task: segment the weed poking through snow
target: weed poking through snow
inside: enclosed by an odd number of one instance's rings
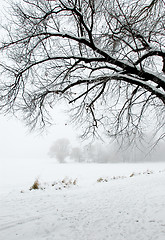
[[[33,184],[30,188],[29,190],[31,191],[32,190],[36,190],[40,189],[40,183],[38,179],[36,179]]]
[[[98,184],[99,183],[103,182],[107,182],[111,180],[123,179],[129,177],[131,178],[139,175],[149,175],[155,173],[152,171],[147,169],[147,170],[143,172],[139,172],[137,173],[133,172],[128,176],[114,176],[110,178],[103,178],[101,177],[97,179]],[[160,173],[165,171],[165,170],[161,170],[161,171],[158,172]]]
[[[64,179],[59,181],[55,182],[48,184],[50,183],[43,183],[41,187],[41,184],[38,179],[35,180],[33,184],[30,188],[29,190],[31,191],[32,190],[36,190],[41,189],[39,190],[44,190],[50,187],[56,188],[54,189],[57,190],[61,190],[65,188],[69,188],[73,186],[77,185],[77,179],[72,180],[72,179],[65,177]]]

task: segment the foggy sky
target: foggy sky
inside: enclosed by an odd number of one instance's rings
[[[16,158],[44,158],[48,157],[48,152],[50,147],[55,140],[62,137],[67,137],[74,142],[76,138],[74,131],[70,126],[65,124],[64,116],[61,114],[56,121],[57,123],[46,129],[42,132],[37,131],[37,128],[34,132],[30,132],[23,122],[20,121],[13,117],[5,116],[0,115],[0,159],[4,159],[9,158],[13,159]]]
[[[31,133],[30,133],[28,128],[20,121],[13,117],[5,116],[0,115],[0,160],[8,158],[12,159],[17,158],[47,158],[49,150],[51,146],[54,141],[60,138],[68,138],[73,144],[77,145],[76,131],[68,124],[66,124],[67,120],[63,113],[59,112],[55,116],[54,122],[52,126],[44,131],[43,133],[39,133],[37,130]],[[155,150],[158,152],[155,156],[156,160],[160,159],[159,155],[161,155],[161,161],[165,155],[165,146],[163,151],[161,147],[161,153],[159,154],[159,150]],[[1,5],[2,3],[5,1],[1,1]],[[2,11],[2,4],[1,9]],[[1,17],[1,12],[0,15]]]

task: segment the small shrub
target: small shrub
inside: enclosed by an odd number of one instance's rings
[[[97,178],[97,182],[103,182],[103,178],[99,178],[98,180]]]
[[[32,190],[36,190],[40,189],[41,190],[45,190],[50,187],[54,187],[56,191],[57,190],[61,190],[65,188],[69,188],[73,186],[77,185],[77,179],[72,180],[72,179],[65,177],[65,178],[59,181],[55,181],[51,183],[45,183],[47,182],[41,184],[38,179],[35,180],[33,184],[30,188],[29,190],[31,191]]]
[[[53,182],[51,185],[51,186],[56,188],[56,190],[62,190],[64,188],[68,188],[74,185],[74,186],[77,185],[77,179],[75,179],[73,180],[66,177],[65,178],[57,182]]]
[[[73,182],[73,185],[76,185],[77,184],[77,180],[76,178]]]
[[[136,175],[133,173],[129,176],[132,177]]]
[[[149,174],[147,175],[152,174],[153,174],[153,172],[147,169],[148,170],[142,173],[145,174]]]
[[[103,182],[108,182],[108,179],[104,178],[106,179],[104,179],[100,177],[100,178],[97,179],[97,181],[98,183]]]
[[[36,190],[40,188],[40,184],[38,179],[36,179],[33,184],[30,188],[29,190],[31,191],[32,190]]]

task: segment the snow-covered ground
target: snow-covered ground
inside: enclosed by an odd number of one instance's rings
[[[165,240],[165,163],[111,164],[55,164],[52,160],[32,161],[16,161],[1,161],[0,178],[0,239],[11,240],[114,240]],[[36,178],[38,178],[45,190],[28,190]],[[66,177],[72,179],[72,183],[68,187],[60,182]],[[77,185],[72,184],[75,179],[77,179]]]

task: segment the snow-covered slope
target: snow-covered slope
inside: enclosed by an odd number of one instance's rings
[[[67,175],[73,178],[78,178],[78,184],[61,190],[56,190],[55,186],[47,185],[46,190],[36,190],[28,191],[27,182],[28,177],[22,178],[22,186],[16,184],[17,181],[13,179],[14,191],[9,184],[9,178],[6,186],[6,191],[1,187],[0,208],[0,239],[11,240],[109,240],[165,240],[165,164],[148,164],[108,164],[102,165],[98,164],[70,165],[56,165],[51,164],[51,169],[48,175],[46,168],[39,172],[40,177],[45,181],[47,176],[47,183],[53,180],[57,180]],[[96,182],[99,177],[107,180],[107,182]],[[147,175],[146,169],[153,170],[153,175],[149,170]],[[117,178],[112,180],[113,176]]]

